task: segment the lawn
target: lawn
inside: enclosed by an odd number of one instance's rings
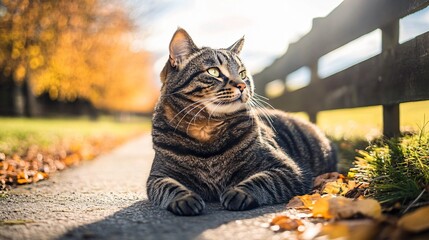
[[[144,119],[126,122],[120,122],[108,117],[104,117],[100,120],[96,121],[92,121],[86,118],[57,118],[47,119],[37,118],[33,119],[25,118],[0,118],[0,152],[7,154],[11,154],[23,151],[31,145],[36,144],[41,147],[48,147],[56,142],[66,138],[76,140],[88,137],[100,137],[104,135],[113,136],[117,138],[124,138],[150,130],[150,120]]]
[[[142,133],[149,132],[150,128],[150,120],[145,118],[135,119],[125,122],[121,122],[109,117],[102,117],[99,121],[94,121],[84,118],[62,118],[40,119],[16,118],[0,118],[0,191],[19,184],[23,184],[35,182],[48,178],[51,173],[76,165],[85,160],[89,160],[112,149],[114,147]]]
[[[340,158],[339,171],[346,174],[357,156],[356,149],[364,150],[373,141],[379,138],[382,133],[382,106],[367,107],[348,109],[343,109],[320,112],[317,117],[317,124],[338,146]],[[418,132],[425,122],[429,122],[429,101],[420,101],[400,104],[400,124],[402,132]],[[308,119],[308,116],[304,113],[297,113],[298,116]]]
[[[350,109],[345,109],[319,112],[318,117],[318,124],[327,134],[335,139],[356,139],[354,138],[370,140],[381,135],[382,129],[382,106],[375,106],[373,107],[369,107]],[[423,101],[419,102],[413,102],[400,104],[400,121],[401,131],[417,131],[422,126],[424,122],[429,120],[429,101]]]

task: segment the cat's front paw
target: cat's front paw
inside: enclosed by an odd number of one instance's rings
[[[249,194],[244,191],[237,188],[233,188],[224,192],[221,196],[221,203],[225,209],[235,211],[239,211],[252,209],[258,207],[259,205],[255,198],[253,197]]]
[[[176,215],[185,216],[193,216],[201,214],[201,213],[205,207],[205,203],[201,197],[193,193],[176,198],[168,205],[167,209]]]

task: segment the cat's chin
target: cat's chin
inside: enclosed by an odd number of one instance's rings
[[[213,116],[218,116],[229,115],[244,109],[246,108],[246,104],[240,101],[233,101],[233,102],[225,104],[221,104],[211,103],[206,104],[206,108],[208,113]]]

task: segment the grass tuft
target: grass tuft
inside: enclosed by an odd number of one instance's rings
[[[429,202],[429,193],[425,190],[429,188],[429,132],[425,131],[426,123],[420,130],[418,134],[410,135],[399,138],[384,140],[379,140],[373,143],[365,150],[358,151],[359,155],[354,163],[355,167],[351,169],[350,175],[360,181],[369,183],[367,195],[376,199],[387,206],[392,206],[399,203],[402,208],[409,206],[411,202],[416,205]]]

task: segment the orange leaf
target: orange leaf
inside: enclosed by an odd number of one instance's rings
[[[332,216],[329,211],[329,208],[330,206],[328,201],[334,197],[331,195],[326,195],[316,201],[312,210],[313,214],[313,216],[318,217],[322,217],[326,219],[328,219],[332,218]]]
[[[301,220],[297,219],[292,219],[289,217],[284,215],[280,215],[275,217],[274,217],[271,222],[271,225],[275,225],[279,226],[281,230],[286,230],[290,231],[293,230],[297,230],[298,228],[299,227],[304,225]]]
[[[323,217],[328,219],[330,218],[343,219],[350,218],[358,214],[373,218],[379,218],[381,215],[381,206],[379,202],[373,199],[355,200],[340,196],[338,197],[329,199],[328,201],[318,201],[315,205],[319,204],[320,206],[318,210]]]
[[[303,203],[300,199],[299,196],[296,196],[294,197],[287,203],[286,208],[293,208],[297,209],[306,208]]]
[[[402,228],[408,231],[413,232],[421,232],[426,230],[429,229],[429,223],[428,219],[429,213],[429,206],[425,206],[427,207],[422,207],[411,213],[409,213],[400,218],[399,222],[398,220],[398,225]]]
[[[29,180],[24,178],[19,178],[21,179],[17,179],[17,183],[20,184],[24,184],[29,183]]]
[[[302,202],[306,208],[311,209],[313,208],[314,204],[317,200],[321,198],[321,195],[317,193],[315,194],[309,195],[297,196]]]

